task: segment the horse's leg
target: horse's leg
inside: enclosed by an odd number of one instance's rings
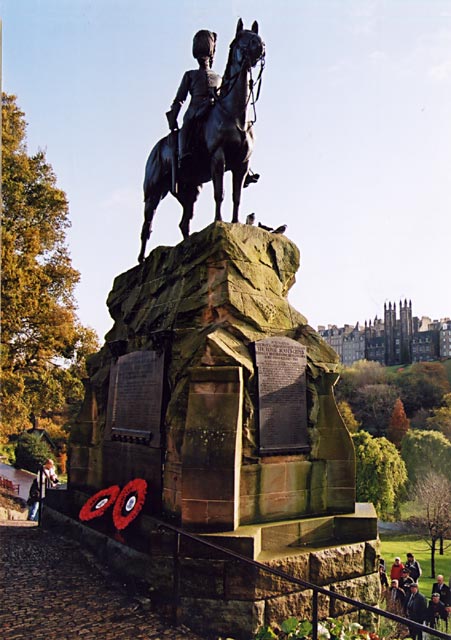
[[[182,205],[183,209],[183,215],[179,227],[185,240],[188,236],[189,238],[190,228],[190,222],[193,216],[194,205],[201,191],[201,185],[192,185],[189,187],[185,187],[179,194],[177,198]]]
[[[243,186],[245,176],[247,173],[248,167],[248,163],[243,163],[237,168],[232,171],[233,189],[233,209],[232,222],[237,224],[238,220],[238,215],[241,198],[241,194]]]
[[[190,222],[193,216],[194,202],[189,202],[184,204],[183,210],[183,214],[182,219],[179,225],[181,231],[184,239],[189,238],[190,228]]]
[[[151,232],[152,221],[160,198],[155,195],[151,195],[145,200],[144,221],[141,233],[141,249],[138,258],[138,262],[141,263],[144,261],[144,257],[147,240],[149,239]]]
[[[224,197],[223,181],[225,169],[225,158],[223,150],[221,148],[217,149],[212,157],[211,164],[211,170],[214,189],[214,197],[216,206],[215,209],[215,220],[218,221],[222,220],[221,213],[221,207]]]

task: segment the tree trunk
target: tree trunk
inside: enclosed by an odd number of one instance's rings
[[[439,555],[444,555],[444,539],[442,534],[440,537],[440,544],[439,551]]]
[[[431,578],[435,578],[435,562],[436,544],[437,540],[434,536],[431,540]]]

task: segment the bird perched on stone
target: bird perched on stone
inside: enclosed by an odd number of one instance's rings
[[[258,225],[258,227],[263,229],[269,232],[273,232],[273,228],[271,227],[266,226],[259,222]]]
[[[286,231],[287,225],[281,225],[272,231],[272,233],[277,234],[282,234]]]
[[[249,225],[253,225],[255,222],[255,213],[250,213],[246,218],[246,224]]]

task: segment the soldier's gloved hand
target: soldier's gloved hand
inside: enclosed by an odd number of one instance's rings
[[[177,117],[176,116],[172,110],[171,110],[167,112],[166,111],[166,115],[170,130],[172,131],[178,129]]]

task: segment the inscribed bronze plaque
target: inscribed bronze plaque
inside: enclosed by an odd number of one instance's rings
[[[110,370],[110,378],[107,416],[106,435],[110,439],[128,439],[132,441],[144,442],[158,447],[160,443],[160,434],[164,365],[164,356],[154,351],[136,351],[120,357]]]
[[[309,442],[307,424],[306,383],[306,347],[289,338],[281,337],[275,337],[255,342],[256,363],[258,372],[260,453],[271,453],[309,450]]]

